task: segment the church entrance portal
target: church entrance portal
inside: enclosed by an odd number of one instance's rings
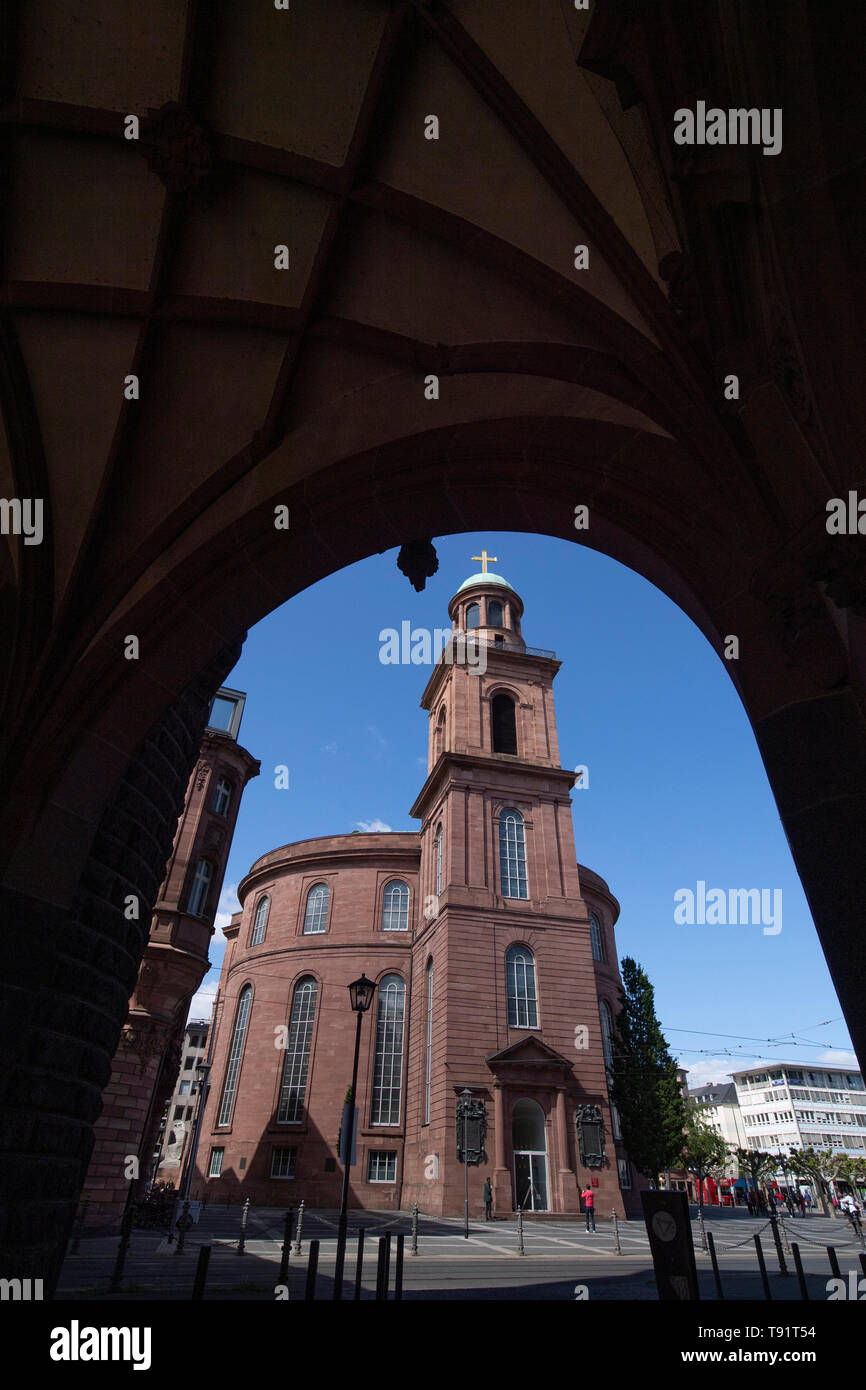
[[[534,1211],[549,1211],[545,1117],[541,1106],[533,1099],[522,1099],[515,1104],[512,1120],[512,1146],[514,1166],[514,1196],[515,1208]]]

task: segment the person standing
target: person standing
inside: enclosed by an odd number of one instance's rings
[[[590,1219],[592,1223],[592,1232],[596,1231],[594,1204],[594,1191],[588,1182],[581,1194],[584,1204],[586,1219],[586,1229],[588,1233],[590,1229]]]
[[[488,1221],[492,1220],[492,1189],[489,1177],[485,1179],[483,1191],[483,1198],[485,1206],[485,1220]]]

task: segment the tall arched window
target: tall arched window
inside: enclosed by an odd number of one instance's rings
[[[329,884],[322,882],[314,885],[310,888],[307,899],[303,929],[303,934],[320,934],[326,931],[330,892]]]
[[[612,1046],[613,1022],[611,1011],[607,1002],[603,998],[600,1002],[600,1016],[604,1059],[606,1066],[609,1070],[613,1068],[613,1050]]]
[[[445,728],[446,714],[444,706],[440,711],[435,733],[434,750],[434,757],[438,758],[444,750],[445,736]]]
[[[233,1034],[229,1051],[228,1062],[217,1121],[218,1126],[228,1125],[231,1121],[252,999],[252,986],[248,985],[243,988],[239,997]]]
[[[487,626],[503,626],[503,618],[502,603],[492,600],[487,603]]]
[[[525,946],[516,945],[509,948],[506,957],[508,1022],[509,1027],[538,1028],[538,1016],[534,958],[531,951]]]
[[[589,917],[591,938],[592,954],[594,961],[604,961],[603,941],[600,923],[597,917],[594,913],[590,913]]]
[[[277,1123],[300,1123],[304,1117],[304,1106],[318,989],[318,984],[314,977],[308,976],[298,981],[294,991],[277,1113]]]
[[[381,981],[378,992],[378,1007],[371,1112],[371,1124],[376,1125],[395,1125],[400,1123],[405,997],[405,983],[399,975],[388,975]]]
[[[426,1049],[425,1070],[425,1124],[430,1123],[432,1064],[433,1008],[433,963],[430,959],[427,968],[427,988],[426,992],[427,1004]]]
[[[508,808],[500,812],[499,822],[500,874],[502,897],[528,899],[524,824],[522,815],[516,809]]]
[[[270,899],[265,894],[259,901],[256,911],[250,943],[251,947],[263,942],[268,916]]]
[[[232,785],[226,778],[220,777],[217,783],[211,807],[212,812],[218,814],[225,816],[227,814],[231,801]]]
[[[442,887],[442,826],[440,824],[436,832],[435,841],[435,878],[436,886],[435,891],[437,896],[441,895]]]
[[[192,915],[199,916],[205,916],[210,885],[213,878],[213,865],[205,859],[200,859],[197,865],[187,905],[187,912]]]
[[[472,603],[467,607],[466,614],[466,626],[467,630],[480,626],[480,609],[478,603]]]
[[[514,701],[508,694],[500,693],[493,697],[491,704],[492,747],[494,752],[516,755],[518,751],[517,744],[515,706]]]
[[[383,897],[382,929],[386,931],[403,931],[408,930],[409,896],[409,889],[405,881],[395,880],[387,884]]]

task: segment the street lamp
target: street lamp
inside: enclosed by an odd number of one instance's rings
[[[187,1155],[185,1176],[182,1181],[180,1198],[181,1202],[189,1200],[191,1184],[197,1156],[197,1151],[208,1086],[208,1078],[211,1067],[208,1062],[201,1060],[196,1064],[195,1072],[198,1088],[198,1104],[191,1143]]]
[[[376,985],[363,975],[348,986],[351,1006],[357,1017],[352,1079],[348,1107],[348,1118],[343,1127],[344,1166],[334,1279],[333,1300],[341,1300],[347,1233],[347,1214],[355,1103],[362,1020],[372,1003]]]

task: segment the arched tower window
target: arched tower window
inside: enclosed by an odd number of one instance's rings
[[[314,885],[310,888],[307,899],[303,930],[303,934],[323,934],[326,930],[330,893],[330,886],[323,882]]]
[[[499,822],[500,875],[502,897],[528,899],[528,890],[526,868],[525,837],[523,817],[516,809],[510,808],[500,811]]]
[[[256,910],[250,944],[252,947],[263,942],[269,912],[270,898],[266,895],[259,900]]]
[[[592,954],[594,961],[603,961],[604,957],[603,940],[601,928],[598,918],[594,913],[590,913],[589,917],[591,938]]]
[[[517,754],[517,744],[515,706],[513,699],[508,694],[500,693],[493,697],[491,704],[492,734],[492,746],[494,752]]]
[[[499,601],[493,600],[489,600],[487,604],[487,626],[503,626],[503,612],[502,605]]]
[[[435,733],[434,746],[434,758],[438,759],[444,750],[445,737],[446,715],[445,707],[443,705],[439,715]]]
[[[405,983],[399,975],[388,975],[381,981],[378,992],[378,1007],[371,1112],[371,1125],[395,1125],[400,1123],[405,999]]]
[[[435,891],[437,896],[441,895],[442,887],[442,863],[443,855],[442,826],[440,824],[436,832],[435,841],[435,880],[436,886]]]
[[[426,1038],[425,1074],[425,1102],[424,1111],[425,1115],[424,1124],[430,1123],[432,1064],[433,1012],[433,963],[431,959],[427,964],[426,981],[427,986],[426,993],[427,1015]]]
[[[600,1016],[604,1059],[606,1067],[611,1071],[613,1067],[613,1050],[612,1046],[613,1022],[610,1006],[603,998],[600,1002]]]
[[[207,859],[200,859],[197,865],[187,904],[187,913],[196,916],[205,916],[210,885],[213,878],[213,866]]]
[[[507,1000],[508,1027],[538,1028],[538,1016],[534,958],[531,951],[525,946],[516,945],[509,948],[506,954]]]
[[[248,1024],[252,998],[252,986],[248,985],[243,988],[239,997],[233,1034],[229,1052],[228,1062],[217,1121],[218,1126],[228,1125],[231,1121],[239,1074]]]
[[[317,1000],[318,984],[314,977],[308,976],[298,981],[295,987],[289,1024],[287,1044],[277,1110],[277,1123],[300,1123],[304,1116],[304,1107],[313,1030]]]
[[[408,931],[409,891],[408,884],[397,879],[387,884],[383,897],[382,929],[386,931]]]
[[[466,610],[466,629],[472,629],[480,626],[480,609],[478,603],[471,603]]]
[[[213,813],[225,816],[228,812],[231,801],[232,789],[232,785],[226,778],[222,777],[218,780],[212,802],[211,809]]]

